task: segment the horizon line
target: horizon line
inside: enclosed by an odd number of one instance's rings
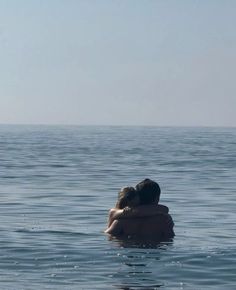
[[[0,126],[54,126],[63,127],[61,126],[68,127],[153,127],[168,128],[172,127],[179,128],[236,128],[236,125],[168,125],[140,124],[77,124],[73,123],[69,124],[57,123],[0,123]]]

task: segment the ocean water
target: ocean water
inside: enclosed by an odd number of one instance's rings
[[[134,127],[14,126],[0,125],[0,134],[0,289],[25,289],[209,289],[236,289],[236,128],[178,128]],[[108,209],[115,205],[118,190],[125,185],[133,185],[147,177],[156,180],[162,188],[161,203],[166,204],[175,222],[175,238],[171,241],[159,244],[149,244],[111,239],[102,232],[106,226]]]

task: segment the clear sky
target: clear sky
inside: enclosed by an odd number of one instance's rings
[[[186,126],[236,126],[236,0],[91,0],[0,0],[0,123],[29,124],[128,125]]]

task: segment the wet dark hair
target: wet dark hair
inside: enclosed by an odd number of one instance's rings
[[[118,200],[116,204],[116,208],[121,209],[126,208],[124,207],[129,206],[129,204],[137,195],[137,194],[136,190],[132,187],[125,187],[121,189],[118,194]]]
[[[139,195],[140,201],[140,205],[149,204],[150,204],[156,201],[157,202],[159,202],[161,191],[160,186],[155,181],[148,179],[144,179],[144,180],[137,184],[135,188]]]

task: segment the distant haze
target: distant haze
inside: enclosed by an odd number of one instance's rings
[[[204,1],[186,0],[129,0],[125,1],[117,0],[82,0],[33,0],[0,0],[0,123],[29,124],[131,125],[180,126],[236,126],[236,0],[208,0]]]

